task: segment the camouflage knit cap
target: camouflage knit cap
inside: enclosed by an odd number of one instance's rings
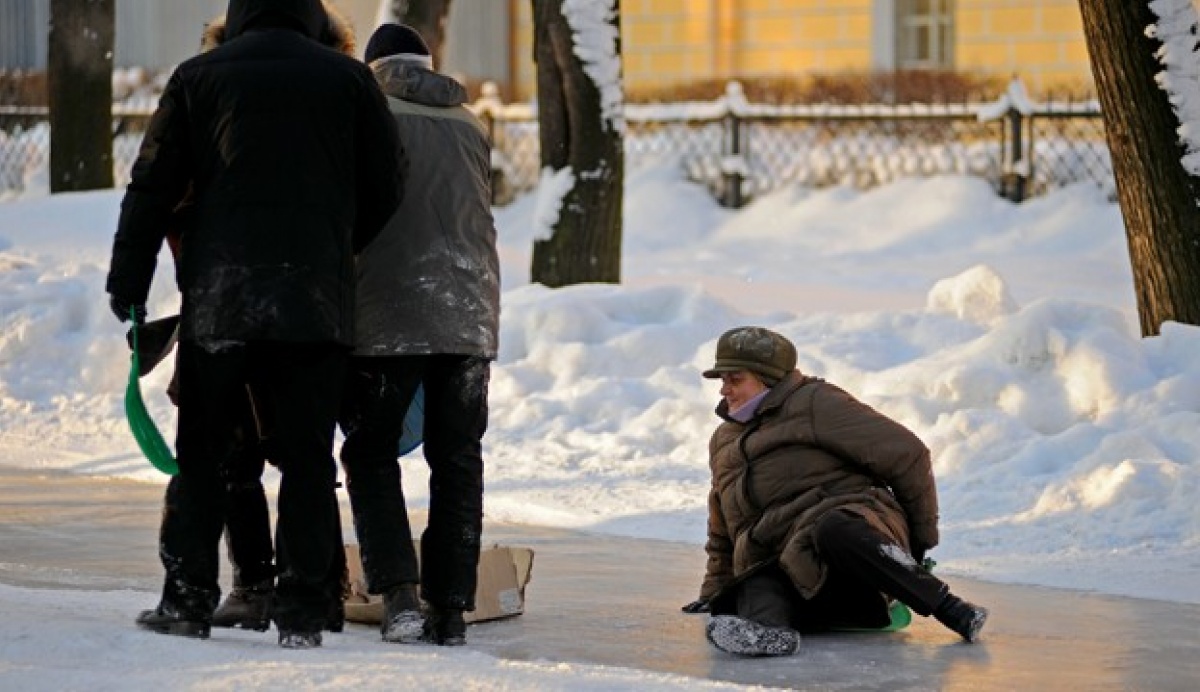
[[[714,379],[721,377],[722,373],[745,370],[755,373],[769,386],[773,386],[796,367],[797,353],[794,345],[782,335],[761,327],[748,326],[731,329],[722,334],[717,343],[715,365],[702,373],[704,377]]]

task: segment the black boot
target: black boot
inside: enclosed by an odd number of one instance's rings
[[[344,564],[344,554],[342,554],[340,569],[337,570],[338,578],[331,583],[330,588],[329,608],[324,629],[330,632],[339,633],[344,630],[345,616],[344,604],[350,593],[349,577]]]
[[[345,617],[344,602],[340,599],[331,601],[329,612],[327,616],[325,629],[330,632],[337,633],[341,633],[344,629]]]
[[[466,643],[465,634],[465,623],[463,617],[463,611],[458,609],[445,609],[431,606],[424,622],[422,640],[442,646],[461,646]]]
[[[207,639],[210,635],[210,624],[202,619],[189,617],[164,600],[155,609],[142,611],[136,618],[136,624],[141,628],[159,633],[203,639]]]
[[[988,609],[973,604],[948,593],[934,611],[933,616],[945,626],[959,634],[966,642],[976,642],[988,616]]]
[[[384,596],[385,611],[381,627],[383,641],[402,643],[415,643],[422,640],[424,629],[425,619],[420,610],[420,601],[414,584],[406,583],[391,588]]]
[[[270,606],[274,592],[273,583],[269,580],[249,586],[235,586],[225,600],[213,614],[212,625],[216,627],[235,628],[262,631],[266,631],[270,626]]]

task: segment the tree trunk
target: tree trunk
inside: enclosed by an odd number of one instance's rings
[[[112,112],[112,74],[115,27],[114,0],[51,0],[51,23],[48,46],[48,89],[51,131],[50,158],[50,192],[59,192],[111,188],[114,184],[112,152],[113,135]]]
[[[412,27],[420,33],[429,47],[436,68],[441,69],[445,42],[445,28],[452,0],[394,0],[394,13],[398,22]]]
[[[1166,93],[1156,84],[1155,75],[1164,69],[1154,55],[1162,45],[1159,39],[1146,36],[1145,28],[1158,20],[1149,7],[1149,0],[1079,0],[1084,29],[1104,120],[1132,264],[1142,336],[1157,335],[1164,320],[1200,325],[1200,184],[1181,164],[1185,150],[1177,130],[1180,124]]]
[[[585,71],[585,65],[575,53],[574,31],[562,13],[563,0],[532,0],[535,27],[534,54],[537,70],[538,117],[542,167],[557,171],[569,168],[575,183],[563,197],[551,238],[534,242],[530,280],[552,287],[589,282],[619,283],[622,233],[623,175],[623,134],[617,122],[605,117],[600,86]],[[615,10],[611,22],[619,32],[619,9]],[[619,41],[614,49],[617,60],[620,55]]]

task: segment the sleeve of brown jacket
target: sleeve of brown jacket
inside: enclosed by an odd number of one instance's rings
[[[813,399],[814,435],[821,446],[856,464],[890,487],[906,515],[910,533],[910,543],[914,551],[928,550],[938,545],[938,499],[929,450],[919,438],[905,427],[858,400],[836,386],[824,383]]]
[[[700,592],[700,598],[707,601],[717,594],[732,577],[732,542],[727,534],[723,514],[715,485],[709,492],[708,503],[709,512],[708,527],[708,537],[705,547],[707,558],[705,577]]]

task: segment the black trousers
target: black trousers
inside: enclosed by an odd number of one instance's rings
[[[810,600],[802,598],[785,573],[777,565],[759,571],[742,582],[735,594],[735,611],[739,616],[772,626],[788,626],[804,631],[822,630],[832,627],[882,627],[889,622],[887,597],[896,598],[920,615],[929,616],[949,590],[945,584],[917,564],[907,552],[874,529],[860,517],[851,512],[834,510],[822,517],[815,528],[814,538],[819,554],[829,568],[825,584]]]
[[[269,509],[262,482],[262,474],[265,468],[265,447],[260,439],[259,424],[249,390],[229,403],[239,421],[234,433],[236,445],[230,466],[225,475],[228,498],[225,532],[228,558],[232,568],[233,586],[245,587],[273,581],[275,576],[274,557]]]
[[[396,585],[420,583],[422,598],[434,606],[451,609],[473,610],[482,527],[483,467],[481,442],[487,426],[490,362],[484,358],[438,354],[423,356],[352,357],[340,422],[345,436],[341,455],[369,591],[383,594]],[[403,420],[419,383],[425,391],[424,455],[431,471],[428,524],[422,535],[419,570],[403,493],[398,452]]]
[[[233,587],[245,587],[267,583],[274,584],[276,574],[269,507],[262,482],[262,474],[268,461],[267,455],[272,446],[271,434],[279,435],[274,415],[265,404],[256,404],[247,387],[244,395],[229,402],[240,422],[234,436],[236,445],[232,464],[225,475],[228,500],[225,529],[227,555],[232,568]],[[327,579],[327,588],[339,604],[344,598],[348,585],[344,550],[335,549],[335,558]],[[338,547],[343,544],[340,513],[335,503],[334,516]]]
[[[239,435],[244,436],[244,410],[229,403],[250,396],[270,411],[269,429],[262,430],[269,455],[282,472],[275,540],[278,576],[273,616],[279,630],[317,631],[323,628],[332,604],[328,582],[341,546],[334,489],[336,469],[332,456],[333,436],[347,356],[344,348],[333,344],[297,344],[266,342],[224,345],[212,350],[184,341],[179,350],[179,425],[177,443],[180,472],[168,485],[160,539],[160,554],[166,573],[163,598],[189,618],[208,619],[218,599],[218,544],[231,506],[227,488],[239,460]]]

